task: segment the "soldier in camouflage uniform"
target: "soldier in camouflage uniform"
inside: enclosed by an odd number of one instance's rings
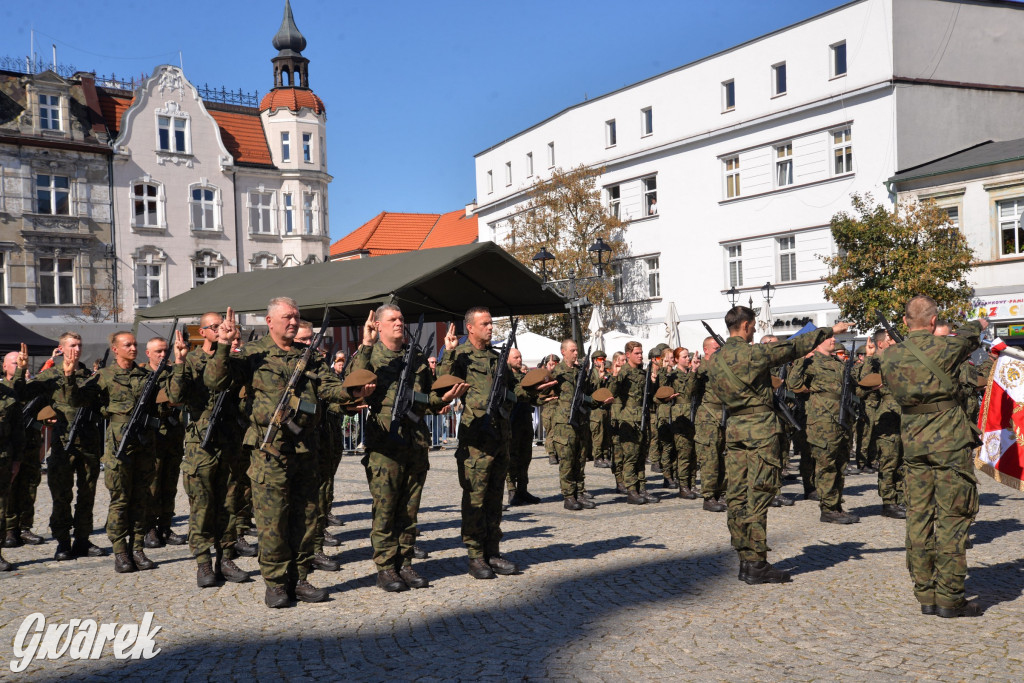
[[[534,406],[529,397],[519,396],[512,413],[511,422],[510,463],[506,480],[508,492],[508,505],[513,506],[529,505],[538,503],[542,500],[528,491],[529,477],[529,467],[532,460]],[[522,355],[518,349],[510,349],[508,361],[517,385],[521,382],[525,374],[522,364]]]
[[[271,609],[289,606],[292,598],[308,602],[321,602],[327,599],[327,591],[312,585],[307,579],[313,556],[313,541],[318,513],[319,481],[317,462],[317,429],[323,412],[318,409],[321,399],[342,404],[373,389],[372,384],[350,393],[322,359],[312,354],[296,388],[297,400],[292,408],[295,432],[281,425],[267,450],[263,450],[264,437],[297,364],[302,359],[307,347],[293,343],[299,324],[298,306],[294,300],[279,296],[269,301],[266,319],[269,333],[258,341],[246,344],[240,353],[229,356],[230,345],[238,334],[233,311],[230,306],[218,330],[218,345],[204,372],[205,385],[215,393],[243,384],[246,396],[241,411],[251,417],[243,442],[250,455],[249,474],[259,539],[259,566],[266,585],[265,602]]]
[[[903,342],[887,349],[880,361],[883,379],[902,411],[901,430],[907,469],[906,486],[907,514],[907,562],[914,585],[914,592],[924,614],[937,614],[942,617],[973,616],[981,614],[977,604],[965,601],[966,551],[969,525],[978,508],[978,492],[972,456],[976,435],[958,400],[956,383],[952,376],[958,367],[979,344],[979,333],[988,325],[986,320],[969,322],[959,329],[957,336],[937,336],[933,334],[937,316],[937,305],[930,297],[919,295],[907,302],[904,319],[909,331]]]
[[[384,304],[370,314],[364,326],[362,343],[353,358],[353,370],[368,370],[376,375],[376,390],[364,400],[369,407],[364,430],[366,453],[362,459],[373,500],[373,523],[370,535],[378,587],[387,592],[405,591],[411,588],[426,588],[429,584],[412,566],[418,512],[423,488],[429,467],[428,452],[432,437],[423,416],[428,412],[438,413],[443,407],[464,394],[469,386],[463,383],[454,385],[441,397],[431,391],[433,377],[424,354],[414,348],[408,370],[411,375],[412,407],[397,425],[391,420],[408,349],[404,319],[398,305]]]
[[[610,406],[593,407],[590,412],[590,449],[596,468],[607,468],[611,467],[610,448],[611,444],[610,423]],[[591,353],[592,366],[590,374],[590,383],[595,389],[607,387],[609,374],[606,369],[607,355],[603,350],[596,350]]]
[[[807,387],[811,393],[806,407],[807,415],[805,431],[815,464],[815,479],[821,513],[820,521],[827,523],[850,524],[859,522],[859,518],[842,510],[842,498],[846,462],[849,456],[849,430],[839,423],[840,399],[844,374],[844,363],[831,355],[835,344],[832,336],[821,341],[810,355],[795,362],[786,380],[790,391]]]
[[[790,574],[774,569],[767,561],[767,511],[781,484],[782,454],[780,448],[781,421],[773,407],[770,368],[799,358],[828,338],[847,329],[846,323],[840,323],[830,330],[822,329],[784,341],[752,345],[755,328],[755,313],[750,307],[736,306],[728,312],[724,320],[731,336],[706,363],[709,382],[730,412],[726,432],[728,494],[728,524],[733,546],[738,551],[740,562],[739,579],[750,584],[787,582]]]
[[[553,465],[558,464],[558,457],[554,447],[554,442],[549,438],[553,428],[554,406],[554,401],[541,403],[541,419],[544,431],[544,446],[548,456],[549,464]],[[542,363],[542,367],[546,367],[549,371],[553,371],[555,367],[560,361],[557,355],[552,354],[545,357]]]
[[[619,426],[618,421],[623,399],[613,394],[613,401],[609,410],[609,423],[611,438],[611,469],[616,482],[616,489],[619,493],[626,494],[626,490],[622,475],[622,466],[623,462],[621,441],[619,435]],[[606,386],[610,386],[611,380],[621,369],[626,362],[626,354],[620,351],[613,354],[611,371],[606,381]]]
[[[643,360],[642,344],[631,340],[625,346],[626,362],[610,380],[609,387],[614,399],[618,399],[621,406],[618,411],[618,430],[619,442],[622,452],[622,480],[627,496],[627,503],[637,505],[659,502],[658,498],[647,492],[644,458],[641,452],[643,437],[641,430],[644,390],[647,383],[651,380],[642,364]]]
[[[712,512],[723,512],[728,509],[725,503],[726,483],[726,474],[724,461],[725,433],[723,422],[723,406],[714,389],[709,383],[706,363],[718,350],[718,344],[713,337],[706,337],[703,343],[704,363],[697,363],[694,391],[698,394],[699,400],[696,413],[694,442],[699,465],[701,470],[701,492],[703,499],[703,509]]]
[[[201,317],[199,333],[204,345],[192,352],[188,352],[188,346],[179,330],[175,345],[176,360],[169,385],[168,396],[173,403],[184,403],[191,417],[184,438],[184,456],[181,465],[184,486],[190,505],[188,543],[197,563],[197,585],[201,588],[214,586],[218,578],[240,583],[251,580],[249,575],[235,564],[236,552],[236,516],[242,499],[238,487],[243,466],[240,455],[243,423],[238,406],[239,385],[228,389],[222,398],[205,386],[204,377],[206,367],[216,352],[218,332],[223,317],[217,312],[208,312]],[[218,399],[221,403],[215,424],[210,427]],[[201,445],[208,431],[210,435],[206,448]]]
[[[673,405],[675,397],[664,401],[653,401],[654,410],[652,414],[652,421],[656,424],[655,434],[659,444],[660,462],[660,470],[663,476],[663,487],[670,489],[679,489],[677,474],[677,456],[673,433]],[[667,387],[672,388],[676,372],[674,356],[674,350],[666,346],[662,353],[656,383],[657,388]]]
[[[696,406],[694,402],[697,387],[696,374],[692,369],[688,349],[680,347],[674,351],[675,370],[672,375],[671,384],[675,397],[671,404],[671,432],[674,444],[675,457],[675,468],[671,474],[678,484],[680,498],[692,500],[697,498],[696,476],[698,469],[694,439],[694,424],[691,417],[696,418]]]
[[[35,545],[44,543],[44,539],[31,531],[34,521],[34,509],[37,488],[41,480],[41,464],[39,456],[42,442],[44,425],[32,415],[29,426],[24,428],[22,445],[17,472],[11,481],[6,503],[6,535],[0,538],[5,548],[19,547],[27,543]],[[17,394],[24,409],[34,397],[26,391],[24,368],[18,366],[19,352],[12,351],[5,356],[3,366],[4,371],[2,381],[10,387],[18,386]],[[44,404],[38,404],[34,411],[37,415]]]
[[[872,448],[877,458],[878,480],[878,492],[883,504],[882,509],[883,516],[898,519],[906,519],[904,491],[905,469],[902,454],[902,440],[900,434],[901,411],[889,388],[884,382],[877,390],[877,406],[874,411],[871,438]],[[886,350],[895,344],[884,329],[873,333],[872,346],[868,348],[865,362],[854,370],[860,382],[869,374],[880,373]]]
[[[19,399],[24,383],[24,374],[27,367],[28,355],[26,347],[23,343],[20,353],[10,352],[15,355],[9,360],[5,356],[4,363],[5,374],[0,383],[0,537],[6,536],[6,518],[5,514],[13,472],[19,467],[24,447],[24,436],[22,415],[23,405]],[[0,555],[0,572],[10,571],[14,566]],[[14,363],[16,378],[8,379],[7,367],[9,363]]]
[[[881,397],[877,388],[866,388],[858,384],[857,394],[862,406],[856,428],[856,455],[858,467],[861,473],[874,473],[873,463],[876,461],[875,446],[872,435]],[[854,369],[854,377],[859,382],[866,372],[865,368],[868,364],[867,345],[860,345],[856,352],[858,363]]]
[[[179,402],[166,401],[158,399],[153,413],[159,420],[155,441],[156,472],[151,484],[152,504],[150,526],[144,541],[146,548],[158,548],[166,545],[185,545],[187,537],[179,535],[171,529],[173,521],[178,479],[181,475],[181,464],[184,452],[184,422]],[[142,367],[153,372],[170,350],[166,340],[155,336],[146,343],[147,364]]]
[[[510,426],[508,421],[517,399],[526,395],[525,390],[516,383],[512,370],[506,367],[506,395],[497,414],[487,417],[486,410],[499,354],[491,347],[492,319],[487,308],[475,307],[468,310],[465,316],[467,341],[460,345],[453,324],[445,338],[446,351],[441,373],[454,375],[469,384],[458,433],[458,447],[455,454],[462,494],[462,536],[468,552],[470,575],[477,579],[494,579],[496,573],[506,575],[518,573],[518,566],[500,555],[502,494],[509,458]],[[551,388],[552,382],[537,386],[538,391]],[[546,434],[545,441],[550,443],[550,434]]]
[[[33,398],[42,394],[56,414],[47,466],[47,480],[52,502],[50,528],[57,545],[54,558],[63,561],[85,556],[104,557],[108,552],[91,543],[90,538],[93,528],[93,513],[96,489],[99,474],[102,431],[97,422],[97,414],[86,408],[75,408],[67,403],[62,362],[42,372],[26,385],[26,396]],[[59,339],[63,358],[79,355],[81,350],[81,336],[74,332],[64,332]],[[93,373],[83,364],[78,362],[72,374],[73,381],[77,384],[85,383]],[[67,442],[69,429],[80,409],[84,411],[72,443]],[[72,515],[72,503],[77,489],[77,497]],[[73,530],[75,541],[70,541]]]

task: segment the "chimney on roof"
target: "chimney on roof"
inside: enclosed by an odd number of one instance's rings
[[[475,200],[466,204],[466,217],[472,217],[475,212],[477,208],[477,204]]]

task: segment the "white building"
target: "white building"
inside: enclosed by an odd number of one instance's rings
[[[720,331],[729,288],[737,287],[739,302],[764,306],[760,289],[766,282],[774,286],[770,323],[778,334],[794,331],[805,316],[820,326],[834,323],[838,310],[823,298],[824,256],[835,252],[828,225],[833,214],[850,208],[849,194],[871,192],[878,201],[892,202],[884,184],[896,171],[989,139],[1020,138],[1019,113],[1024,105],[1024,5],[966,0],[857,0],[789,27],[566,109],[475,156],[480,239],[504,241],[507,219],[525,206],[528,188],[557,167],[605,167],[601,182],[608,209],[631,221],[625,235],[632,256],[616,266],[621,275],[620,301],[639,313],[630,331],[640,336],[661,336],[670,302],[679,309],[682,343],[692,348],[706,335],[698,320],[715,320]]]

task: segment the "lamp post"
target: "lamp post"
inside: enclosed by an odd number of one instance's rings
[[[761,324],[762,330],[765,334],[771,334],[773,329],[771,315],[770,303],[773,295],[776,288],[768,281],[760,288],[760,289],[765,301],[765,305],[764,309],[765,313],[765,318]]]
[[[582,307],[590,304],[589,300],[578,290],[578,285],[602,278],[613,249],[604,242],[603,238],[598,237],[594,244],[587,248],[587,252],[595,273],[592,277],[576,277],[575,270],[570,270],[568,278],[561,280],[548,280],[548,263],[556,259],[543,245],[532,260],[539,264],[541,278],[544,282],[543,287],[567,300],[565,306],[569,311],[572,336],[581,349],[583,341],[580,327],[579,312]]]
[[[735,286],[732,286],[726,293],[731,307],[735,307],[739,296],[739,292]]]

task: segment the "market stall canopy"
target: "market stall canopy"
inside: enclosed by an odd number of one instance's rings
[[[200,315],[208,311],[224,311],[229,305],[238,313],[264,313],[270,297],[285,296],[296,299],[304,318],[318,324],[327,304],[331,324],[362,324],[369,309],[389,301],[400,306],[407,321],[415,321],[422,312],[426,321],[445,321],[461,318],[467,309],[474,306],[488,306],[493,316],[557,313],[566,311],[564,301],[557,295],[543,288],[541,279],[495,243],[482,242],[468,245],[414,251],[370,258],[312,264],[295,267],[254,271],[227,275],[136,313],[139,320],[182,318]]]
[[[58,342],[41,335],[18,323],[5,312],[0,309],[0,351],[4,354],[13,351],[20,351],[20,344],[27,344],[29,356],[50,356]]]

